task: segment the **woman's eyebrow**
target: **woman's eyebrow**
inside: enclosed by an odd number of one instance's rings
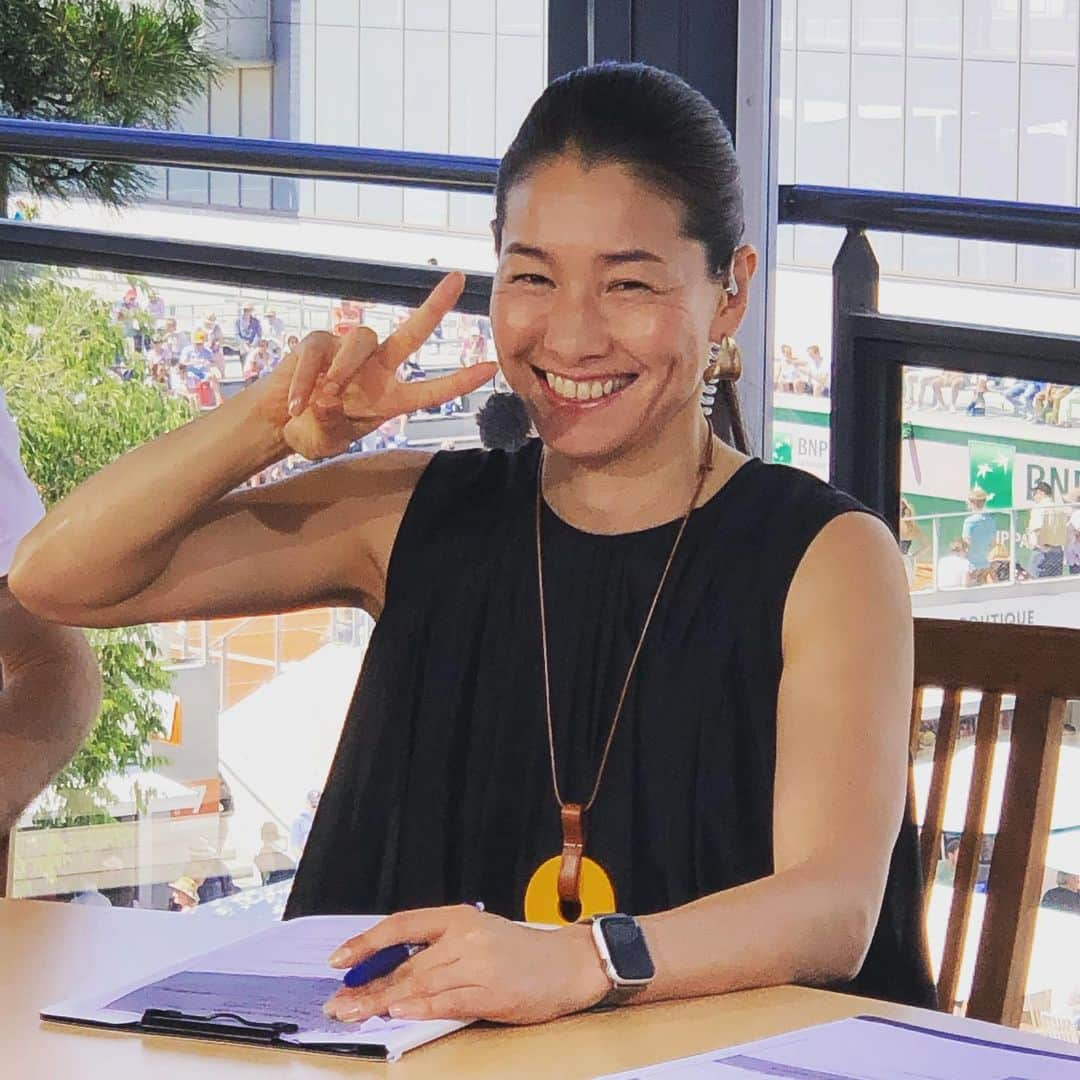
[[[662,264],[666,261],[660,255],[645,249],[628,249],[605,253],[597,256],[597,261],[609,266],[640,262]],[[556,260],[542,248],[515,241],[509,244],[506,249],[506,254],[533,258],[549,264]]]
[[[609,265],[617,265],[636,262],[649,262],[662,264],[666,261],[659,255],[645,249],[630,249],[603,254],[598,257],[599,262]]]

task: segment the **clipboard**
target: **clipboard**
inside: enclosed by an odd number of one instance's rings
[[[410,1021],[373,1018],[360,1024],[346,1024],[323,1017],[320,1006],[341,986],[341,972],[324,963],[330,952],[344,941],[374,926],[382,916],[312,916],[275,924],[217,949],[196,955],[125,984],[67,999],[40,1010],[42,1020],[150,1035],[163,1035],[226,1041],[273,1048],[297,1049],[394,1062],[404,1053],[466,1026],[469,1021],[447,1020]]]

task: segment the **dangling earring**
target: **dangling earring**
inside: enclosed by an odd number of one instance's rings
[[[734,382],[741,378],[742,370],[741,352],[736,342],[729,335],[724,335],[719,342],[710,342],[708,353],[709,363],[704,372],[704,387],[702,397],[702,408],[706,418],[712,414],[719,381]]]

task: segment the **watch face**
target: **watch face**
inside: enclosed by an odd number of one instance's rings
[[[604,938],[614,967],[620,979],[631,980],[649,980],[655,975],[654,967],[642,934],[635,921],[629,917],[610,917],[599,920],[600,930]]]

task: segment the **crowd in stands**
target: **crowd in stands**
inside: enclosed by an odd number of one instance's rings
[[[124,356],[117,359],[121,375],[130,377],[130,361],[140,356],[145,362],[146,380],[160,386],[168,394],[188,400],[200,410],[213,409],[223,401],[222,383],[252,383],[272,371],[300,341],[300,331],[289,327],[272,306],[257,312],[254,304],[242,302],[235,317],[222,321],[212,312],[181,326],[176,316],[167,314],[165,301],[155,289],[140,289],[132,285],[113,306],[112,313],[124,334]],[[483,316],[454,315],[438,328],[422,355],[431,367],[470,366],[486,359],[492,351],[490,321]],[[358,452],[410,445],[406,430],[409,418],[399,416],[350,448]],[[358,300],[342,299],[332,305],[327,323],[334,334],[342,337],[352,329],[365,324],[365,305]],[[311,465],[295,455],[250,479],[252,487],[275,481]],[[386,331],[394,330],[408,317],[409,308],[381,304],[378,310],[366,312],[386,322]],[[404,362],[398,375],[406,381],[428,378],[428,372],[416,356]],[[463,412],[465,405],[459,398],[427,412],[448,415]],[[452,448],[454,440],[442,440],[441,448]]]
[[[954,589],[995,583],[1080,575],[1080,488],[1073,489],[1064,499],[1055,500],[1051,485],[1042,480],[1034,485],[1032,500],[1035,505],[1027,513],[1026,528],[1018,530],[1010,553],[1009,532],[1012,525],[1006,514],[987,510],[988,494],[976,486],[967,496],[968,513],[963,519],[960,535],[949,540],[947,548],[937,559],[933,584],[940,589]],[[901,499],[900,544],[910,575],[914,576],[916,555],[934,550],[931,539],[915,517],[911,503]],[[1026,552],[1026,563],[1019,560],[1021,552]]]

